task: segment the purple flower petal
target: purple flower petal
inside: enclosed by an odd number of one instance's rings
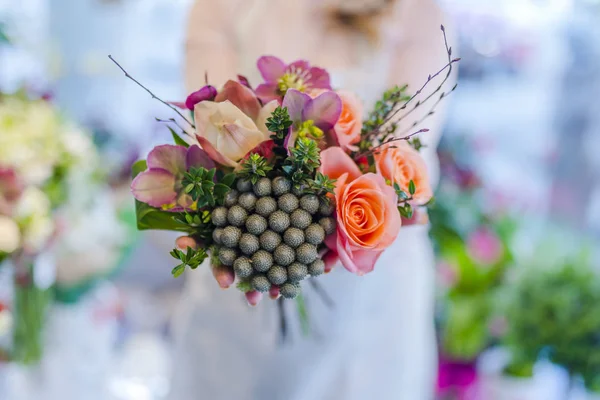
[[[188,109],[185,102],[168,101],[167,103],[172,105],[178,108],[183,110],[187,110]]]
[[[261,106],[257,97],[253,91],[238,82],[229,79],[226,83],[220,93],[215,97],[215,102],[223,102],[229,100],[234,105],[251,118],[256,119],[260,111]]]
[[[298,135],[298,131],[296,130],[292,130],[290,127],[289,131],[284,140],[284,147],[287,151],[287,155],[291,155],[291,149],[294,148]]]
[[[261,84],[256,88],[255,92],[259,99],[265,104],[266,104],[273,100],[278,100],[276,101],[281,102],[281,97],[278,92],[278,87],[277,83],[264,83],[266,84]]]
[[[193,145],[188,148],[186,156],[186,169],[188,170],[192,167],[203,167],[207,169],[215,168],[215,164],[206,151],[202,150],[199,146]]]
[[[272,56],[264,56],[259,58],[257,62],[257,66],[262,76],[267,83],[275,83],[285,72],[286,66],[284,62],[280,59],[276,57]]]
[[[303,111],[312,101],[310,96],[295,89],[289,89],[286,93],[282,103],[283,107],[287,107],[290,118],[293,122],[300,122],[304,121],[303,116]]]
[[[242,85],[248,87],[249,89],[253,89],[252,88],[247,77],[246,77],[242,75],[237,75],[238,80]]]
[[[139,201],[154,207],[160,207],[164,205],[170,204],[176,199],[177,195],[175,191],[175,178],[173,174],[163,169],[150,169],[139,174],[133,181],[131,185],[131,190],[134,197]]]
[[[177,175],[186,171],[186,155],[187,151],[186,147],[177,145],[162,145],[154,148],[149,154],[147,158],[147,164],[149,169],[162,169],[167,171],[174,175]]]
[[[307,104],[302,113],[302,121],[313,120],[315,125],[324,131],[327,131],[334,127],[340,117],[342,110],[342,102],[339,96],[334,92],[330,91],[321,94]]]
[[[315,67],[310,68],[310,77],[307,81],[307,84],[312,88],[318,88],[332,90],[330,83],[330,77],[329,73],[325,70],[321,68]]]
[[[287,72],[294,72],[298,73],[302,71],[309,71],[310,69],[310,65],[308,61],[302,60],[298,60],[288,65],[288,67],[284,70]]]
[[[193,110],[195,105],[200,102],[208,100],[211,101],[217,96],[217,90],[213,86],[207,85],[197,91],[190,94],[187,98],[185,104],[189,110]]]

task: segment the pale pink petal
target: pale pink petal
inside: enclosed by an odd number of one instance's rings
[[[370,272],[374,269],[376,262],[383,252],[383,250],[369,250],[353,249],[351,254],[348,253],[346,246],[342,237],[338,235],[338,243],[337,252],[343,266],[350,272],[359,275],[363,275]]]
[[[186,147],[177,145],[161,145],[154,148],[149,154],[147,158],[147,165],[149,169],[162,169],[167,171],[174,175],[177,175],[186,171],[186,167],[185,163],[187,150]]]
[[[316,126],[325,131],[327,131],[334,127],[340,117],[342,110],[342,102],[339,96],[335,92],[327,91],[308,102],[302,112],[302,121],[313,120]]]
[[[186,102],[168,101],[167,103],[172,105],[178,108],[183,110],[187,110],[188,109],[185,103]]]
[[[259,71],[266,82],[271,83],[275,82],[285,73],[286,67],[285,63],[280,59],[276,57],[272,56],[263,56],[258,59],[257,64]]]
[[[286,107],[291,120],[294,122],[299,122],[303,121],[303,111],[307,104],[312,101],[310,96],[295,89],[288,89],[283,100],[282,106]]]
[[[331,147],[320,152],[321,158],[321,165],[318,171],[332,179],[337,179],[345,173],[348,173],[348,180],[351,181],[361,176],[362,174],[359,168],[349,155],[346,153],[339,147]],[[339,181],[336,186],[340,186]]]
[[[321,68],[315,67],[310,68],[310,77],[307,81],[307,84],[312,88],[319,88],[331,90],[332,89],[330,83],[330,77],[329,73],[325,70]]]
[[[213,147],[211,143],[206,139],[200,136],[197,136],[197,140],[204,150],[210,157],[213,160],[217,163],[225,166],[234,167],[234,168],[239,164],[225,157]]]
[[[260,84],[255,90],[257,97],[265,104],[275,100],[279,103],[281,102],[281,97],[278,91],[278,87],[277,83],[268,83],[264,84]]]
[[[245,293],[245,296],[247,301],[250,306],[255,306],[259,304],[263,296],[263,294],[257,291],[254,290],[249,292]]]
[[[133,181],[131,185],[131,190],[134,197],[139,201],[154,207],[160,207],[164,205],[171,204],[176,198],[177,194],[174,189],[175,187],[175,176],[169,172],[163,169],[150,169],[139,174]]]
[[[271,117],[274,110],[279,106],[279,102],[276,100],[272,100],[266,104],[262,107],[255,122],[259,130],[264,134],[266,138],[270,137],[271,133],[266,126],[267,119]]]
[[[215,102],[222,102],[228,100],[241,110],[247,115],[254,120],[258,117],[261,107],[257,97],[252,90],[233,80],[228,80],[219,93],[215,98]]]
[[[309,71],[310,67],[310,65],[308,61],[304,60],[297,60],[290,64],[289,64],[285,70],[287,72],[297,73],[301,73],[303,71]]]
[[[247,153],[249,151],[257,146],[266,139],[262,133],[256,129],[250,129],[237,124],[224,124],[223,127],[229,134],[222,137],[222,142],[219,144],[219,148],[226,157],[237,160],[242,159]]]
[[[187,169],[194,167],[203,167],[207,169],[215,168],[215,164],[207,152],[203,150],[197,145],[193,145],[188,148],[186,156],[186,165]]]

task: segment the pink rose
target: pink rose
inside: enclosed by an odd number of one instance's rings
[[[363,107],[359,99],[354,93],[347,91],[338,91],[336,92],[342,100],[342,112],[334,128],[339,146],[345,150],[356,151],[358,148],[354,145],[360,141],[361,132],[363,124]]]

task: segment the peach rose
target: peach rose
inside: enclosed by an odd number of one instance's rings
[[[336,93],[339,95],[342,101],[342,112],[338,121],[334,128],[335,133],[340,147],[341,147],[345,150],[357,151],[357,147],[353,145],[360,141],[360,136],[363,124],[363,107],[360,100],[358,98],[354,93],[347,91],[337,91]]]
[[[401,218],[397,208],[398,198],[393,188],[386,184],[385,179],[379,174],[368,173],[348,182],[348,174],[342,175],[338,180],[335,191],[337,218],[337,236],[336,251],[344,267],[351,272],[362,275],[373,270],[375,263],[383,251],[393,243],[397,236],[401,227]]]
[[[378,173],[390,181],[399,185],[402,190],[409,194],[409,183],[412,179],[415,185],[416,191],[413,197],[416,204],[422,205],[428,202],[432,196],[432,190],[430,184],[426,165],[420,153],[406,142],[394,142],[394,145],[389,145],[374,156]]]

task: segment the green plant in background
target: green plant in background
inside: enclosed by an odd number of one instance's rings
[[[600,390],[600,313],[597,308],[600,303],[600,278],[590,265],[589,257],[581,256],[576,258],[569,258],[555,266],[546,264],[524,269],[516,284],[506,289],[503,307],[507,323],[507,329],[502,342],[512,353],[512,361],[504,372],[518,376],[531,376],[534,363],[544,354],[552,361],[566,368],[572,376],[582,377],[588,389],[596,391]]]

